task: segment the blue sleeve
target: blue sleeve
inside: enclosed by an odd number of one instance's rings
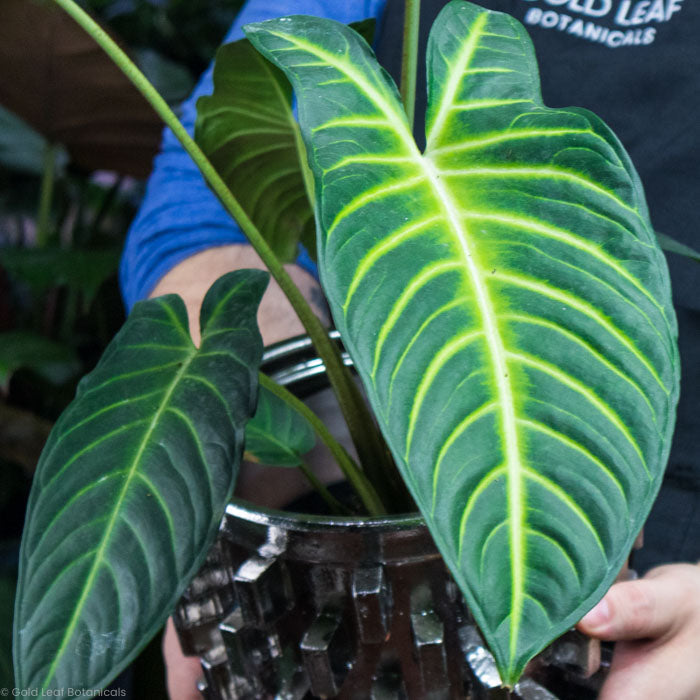
[[[245,242],[245,237],[209,189],[196,167],[169,129],[165,129],[160,152],[156,159],[140,209],[129,230],[120,268],[120,280],[123,296],[128,310],[138,300],[147,296],[164,274],[178,263],[194,254],[210,247]],[[241,11],[226,37],[225,43],[242,38],[242,26],[248,23],[290,14],[305,14],[330,18],[347,23],[381,15],[386,0],[258,0],[249,0]],[[197,98],[213,91],[213,65],[201,77],[192,94],[181,107],[181,121],[192,135],[194,128]],[[315,275],[315,267],[308,255],[302,254],[297,262]]]

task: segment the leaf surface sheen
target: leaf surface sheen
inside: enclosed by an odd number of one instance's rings
[[[15,622],[14,652],[17,686],[24,688],[101,688],[122,670],[163,624],[185,586],[204,560],[232,491],[243,446],[243,425],[254,409],[262,343],[254,317],[267,281],[266,273],[246,269],[222,277],[209,291],[202,306],[202,341],[199,350],[191,342],[184,303],[173,295],[138,303],[94,371],[82,380],[74,400],[52,430],[36,471],[23,538]]]
[[[263,54],[285,70],[296,91],[302,129],[315,179],[319,225],[318,252],[321,277],[336,323],[361,376],[396,461],[497,660],[503,682],[513,685],[532,656],[583,616],[613,581],[654,501],[668,455],[678,393],[676,330],[667,271],[651,227],[639,178],[618,139],[594,114],[580,108],[550,109],[542,104],[536,60],[526,30],[511,17],[456,0],[447,5],[431,30],[428,51],[429,94],[424,154],[414,144],[394,85],[376,63],[370,49],[340,24],[301,16],[247,26],[248,36]]]
[[[283,73],[257,52],[247,40],[243,39],[223,46],[218,50],[213,75],[214,93],[197,100],[196,140],[265,239],[283,262],[292,262],[297,258],[300,241],[315,256],[315,230],[313,212],[306,189],[304,172],[307,167],[298,124],[293,113],[291,88]]]

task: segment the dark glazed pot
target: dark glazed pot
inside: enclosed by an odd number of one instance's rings
[[[199,687],[206,700],[239,700],[322,698],[374,699],[513,698],[536,700],[595,697],[594,684],[583,679],[592,651],[591,645],[573,632],[542,654],[534,676],[552,686],[570,689],[555,695],[530,677],[520,682],[511,694],[500,690],[495,665],[422,519],[417,515],[362,518],[304,515],[258,508],[236,500],[228,506],[218,538],[206,562],[181,599],[174,616],[184,653],[200,656],[204,675]],[[263,370],[304,398],[324,388],[323,366],[307,339],[297,339],[266,352]]]
[[[457,591],[422,521],[412,517],[373,519],[339,519],[254,510],[244,503],[232,503],[228,508],[217,545],[177,611],[177,625],[189,643],[187,651],[202,654],[208,698],[303,698],[309,690],[313,696],[358,698],[407,696],[418,698],[465,697],[466,670],[459,642],[459,631],[467,621]]]

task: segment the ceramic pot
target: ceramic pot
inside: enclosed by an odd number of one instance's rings
[[[216,542],[206,562],[181,599],[174,616],[184,653],[200,656],[204,676],[198,687],[207,700],[240,700],[320,698],[340,697],[357,699],[414,698],[423,700],[508,697],[535,700],[594,697],[595,682],[583,680],[595,663],[596,648],[574,632],[542,655],[533,669],[536,679],[526,677],[510,694],[500,690],[496,667],[422,519],[417,515],[365,518],[307,515],[259,508],[241,500],[229,504]],[[307,339],[301,338],[271,348],[264,357],[264,371],[305,398],[326,386],[323,366]],[[544,682],[573,690],[556,696],[540,682]]]

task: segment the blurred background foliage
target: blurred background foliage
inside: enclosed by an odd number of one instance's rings
[[[160,139],[161,125],[152,109],[95,44],[48,0],[0,0],[0,687],[12,687],[11,625],[19,542],[32,474],[51,426],[73,396],[79,378],[93,368],[102,351],[125,318],[117,281],[118,262],[127,227],[135,212]],[[244,0],[83,0],[82,4],[117,38],[172,106],[183,100],[209,62]],[[164,698],[159,640],[155,640],[121,682],[132,698]]]

